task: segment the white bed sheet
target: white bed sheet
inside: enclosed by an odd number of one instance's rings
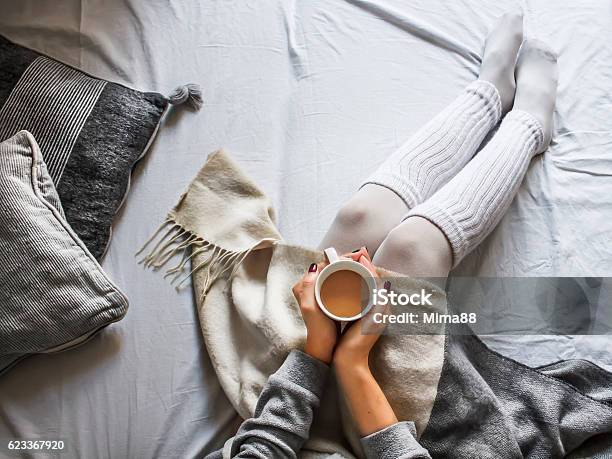
[[[134,251],[151,235],[210,152],[225,146],[274,201],[282,234],[291,242],[316,246],[337,210],[359,184],[389,153],[476,77],[483,40],[494,19],[508,9],[524,8],[527,34],[545,40],[558,50],[560,70],[559,100],[555,117],[558,133],[549,153],[534,161],[518,197],[495,233],[457,271],[461,274],[528,276],[612,275],[612,4],[605,0],[586,0],[581,2],[464,0],[452,2],[381,0],[275,0],[156,0],[81,0],[24,0],[0,4],[0,33],[92,73],[143,90],[167,92],[180,83],[197,82],[203,87],[205,103],[201,113],[176,113],[168,118],[149,154],[134,173],[131,193],[117,220],[104,267],[131,299],[127,317],[81,348],[58,355],[29,358],[0,380],[0,437],[63,438],[71,452],[63,457],[194,457],[212,448],[233,429],[234,413],[219,387],[203,346],[189,288],[178,294],[156,273],[144,270],[135,262]],[[588,358],[611,369],[610,337],[512,338],[492,340],[497,349],[528,364],[540,364],[568,357]]]

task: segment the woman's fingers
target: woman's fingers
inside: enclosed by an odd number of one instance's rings
[[[354,261],[358,261],[360,257],[364,256],[369,259],[370,259],[370,257],[368,253],[367,248],[364,246],[352,252],[344,254],[341,256],[343,257],[351,259]]]
[[[371,274],[375,277],[378,277],[378,274],[376,268],[368,257],[362,255],[357,261],[369,270]]]
[[[319,270],[317,263],[312,263],[309,267],[307,273],[303,276],[302,283],[302,294],[304,297],[308,297],[312,295],[314,299],[314,287],[316,280],[318,276]]]
[[[328,263],[324,262],[317,263],[312,263],[308,268],[306,272],[298,282],[294,285],[292,290],[301,308],[307,307],[311,308],[316,306],[315,296],[314,291],[317,277],[321,271]]]
[[[377,273],[376,269],[372,263],[371,259],[366,247],[365,246],[350,253],[343,254],[342,257],[347,258],[360,263],[363,265],[376,277]]]

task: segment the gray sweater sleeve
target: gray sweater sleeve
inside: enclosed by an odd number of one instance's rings
[[[413,422],[399,422],[386,428],[362,438],[361,442],[367,459],[376,459],[380,458],[389,459],[408,459],[425,458],[432,459],[428,451],[419,444],[416,438],[416,430]]]
[[[308,438],[314,410],[318,405],[327,380],[329,369],[328,365],[298,350],[293,350],[276,373],[271,375],[258,400],[253,418],[245,420],[232,440],[230,454],[232,458],[295,458],[304,443]],[[224,457],[221,450],[206,456],[210,459]]]
[[[326,364],[298,350],[293,350],[276,373],[271,375],[259,398],[253,418],[244,421],[233,438],[227,442],[224,448],[208,455],[205,459],[222,459],[224,450],[231,458],[257,458],[266,459],[280,457],[294,459],[304,443],[308,438],[314,410],[318,405],[327,380],[329,368]],[[399,459],[430,458],[428,452],[417,442],[414,422],[400,422],[360,439],[367,459]]]

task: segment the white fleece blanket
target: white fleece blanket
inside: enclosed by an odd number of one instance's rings
[[[168,92],[179,83],[193,81],[202,84],[206,103],[199,115],[184,113],[179,124],[170,118],[151,151],[137,171],[124,209],[120,213],[104,267],[130,299],[131,308],[125,319],[85,347],[62,355],[30,359],[0,382],[0,437],[61,436],[85,457],[119,457],[192,457],[215,446],[210,441],[231,422],[234,413],[217,384],[203,346],[190,290],[178,294],[155,273],[140,269],[132,255],[159,223],[211,151],[225,146],[272,200],[281,232],[287,241],[315,247],[340,206],[383,158],[455,96],[476,75],[483,39],[495,18],[510,8],[525,8],[526,33],[549,42],[560,53],[560,94],[555,120],[560,133],[547,156],[534,163],[518,198],[500,227],[477,254],[467,259],[458,272],[494,275],[609,275],[612,270],[612,130],[609,117],[612,104],[612,14],[608,0],[559,1],[555,0],[461,0],[450,2],[386,0],[369,1],[329,0],[208,1],[66,0],[59,9],[52,0],[25,0],[0,3],[0,30],[10,38],[103,77],[139,88]],[[534,365],[572,357],[585,357],[612,369],[609,340],[580,337],[532,338],[537,347],[515,337],[493,343],[504,353]],[[441,34],[448,40],[434,43],[431,36]]]

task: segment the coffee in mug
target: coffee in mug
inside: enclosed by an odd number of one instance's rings
[[[371,293],[376,287],[375,279],[367,268],[361,264],[353,260],[339,257],[335,249],[329,248],[324,251],[330,264],[323,269],[317,279],[315,286],[315,295],[317,303],[323,312],[332,319],[339,321],[352,321],[360,318],[367,313],[372,306]]]
[[[320,298],[325,308],[335,316],[345,318],[349,318],[355,316],[360,315],[369,300],[368,293],[369,289],[365,280],[361,275],[349,270],[340,270],[333,273],[322,282]]]

